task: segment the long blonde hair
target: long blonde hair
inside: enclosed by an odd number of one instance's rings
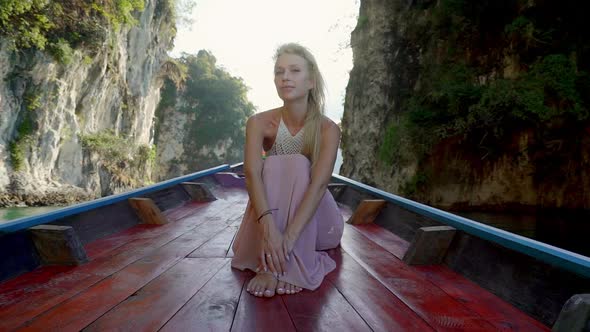
[[[306,61],[311,79],[315,86],[309,91],[308,98],[307,109],[304,126],[305,129],[304,133],[302,154],[306,156],[311,162],[313,166],[319,157],[321,134],[321,124],[324,113],[325,97],[325,87],[323,78],[314,57],[308,49],[296,43],[288,43],[279,47],[276,52],[274,58],[275,62],[282,54],[294,54],[302,57]]]

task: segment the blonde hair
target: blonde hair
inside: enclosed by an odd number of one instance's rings
[[[307,111],[304,126],[305,130],[304,132],[302,153],[311,161],[313,166],[318,159],[319,154],[321,135],[321,122],[324,114],[325,96],[324,92],[325,88],[324,81],[316,61],[314,57],[308,49],[296,43],[290,43],[280,46],[277,50],[274,57],[275,62],[282,54],[292,54],[300,56],[306,60],[309,74],[314,86],[310,91],[308,95]]]

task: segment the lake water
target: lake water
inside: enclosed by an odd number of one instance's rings
[[[11,220],[16,219],[23,217],[41,214],[45,213],[61,208],[60,206],[54,207],[18,207],[4,208],[0,208],[0,224],[5,223]]]

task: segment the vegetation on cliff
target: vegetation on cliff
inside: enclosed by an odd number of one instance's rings
[[[247,87],[241,78],[235,77],[216,64],[216,59],[211,53],[202,50],[196,55],[185,54],[180,58],[175,60],[175,65],[170,65],[174,70],[169,70],[175,79],[167,79],[162,90],[162,97],[157,110],[158,122],[165,121],[166,112],[171,109],[187,114],[189,119],[184,128],[185,138],[183,143],[185,151],[194,151],[177,157],[191,169],[197,169],[225,162],[236,162],[241,159],[241,153],[244,142],[245,132],[245,123],[248,117],[254,113],[254,106],[247,98]],[[156,126],[156,142],[160,133],[160,126]],[[221,156],[213,152],[216,149],[222,151]],[[197,151],[206,151],[204,154]]]
[[[419,77],[412,88],[405,91],[399,102],[399,112],[389,117],[390,121],[379,150],[379,157],[386,165],[401,166],[413,160],[425,161],[436,144],[446,139],[459,137],[463,142],[467,142],[480,160],[492,160],[502,154],[502,146],[508,143],[513,132],[526,128],[532,128],[539,141],[549,140],[558,130],[585,127],[590,116],[590,41],[585,14],[590,8],[590,4],[570,0],[555,2],[520,0],[495,0],[479,1],[457,0],[420,1],[408,9],[407,20],[399,24],[406,26],[406,35],[397,38],[405,38],[420,49]],[[428,173],[423,170],[407,183],[404,194],[411,195],[428,183]],[[548,153],[537,154],[547,159]]]

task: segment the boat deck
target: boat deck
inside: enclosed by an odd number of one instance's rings
[[[141,331],[224,331],[228,330],[261,331],[310,331],[323,330],[346,331],[461,331],[545,331],[549,329],[513,306],[442,265],[430,266],[408,266],[400,260],[409,244],[377,225],[352,226],[346,225],[341,247],[328,252],[337,263],[337,269],[328,275],[318,290],[269,298],[257,298],[246,292],[246,283],[254,274],[230,268],[231,244],[242,217],[247,201],[247,192],[238,188],[218,188],[215,193],[219,200],[208,203],[191,203],[165,212],[171,223],[159,226],[138,225],[119,233],[89,243],[85,248],[91,262],[76,267],[45,266],[0,284],[0,331],[19,330],[99,331],[108,330]],[[349,218],[350,211],[342,207],[343,218]]]

